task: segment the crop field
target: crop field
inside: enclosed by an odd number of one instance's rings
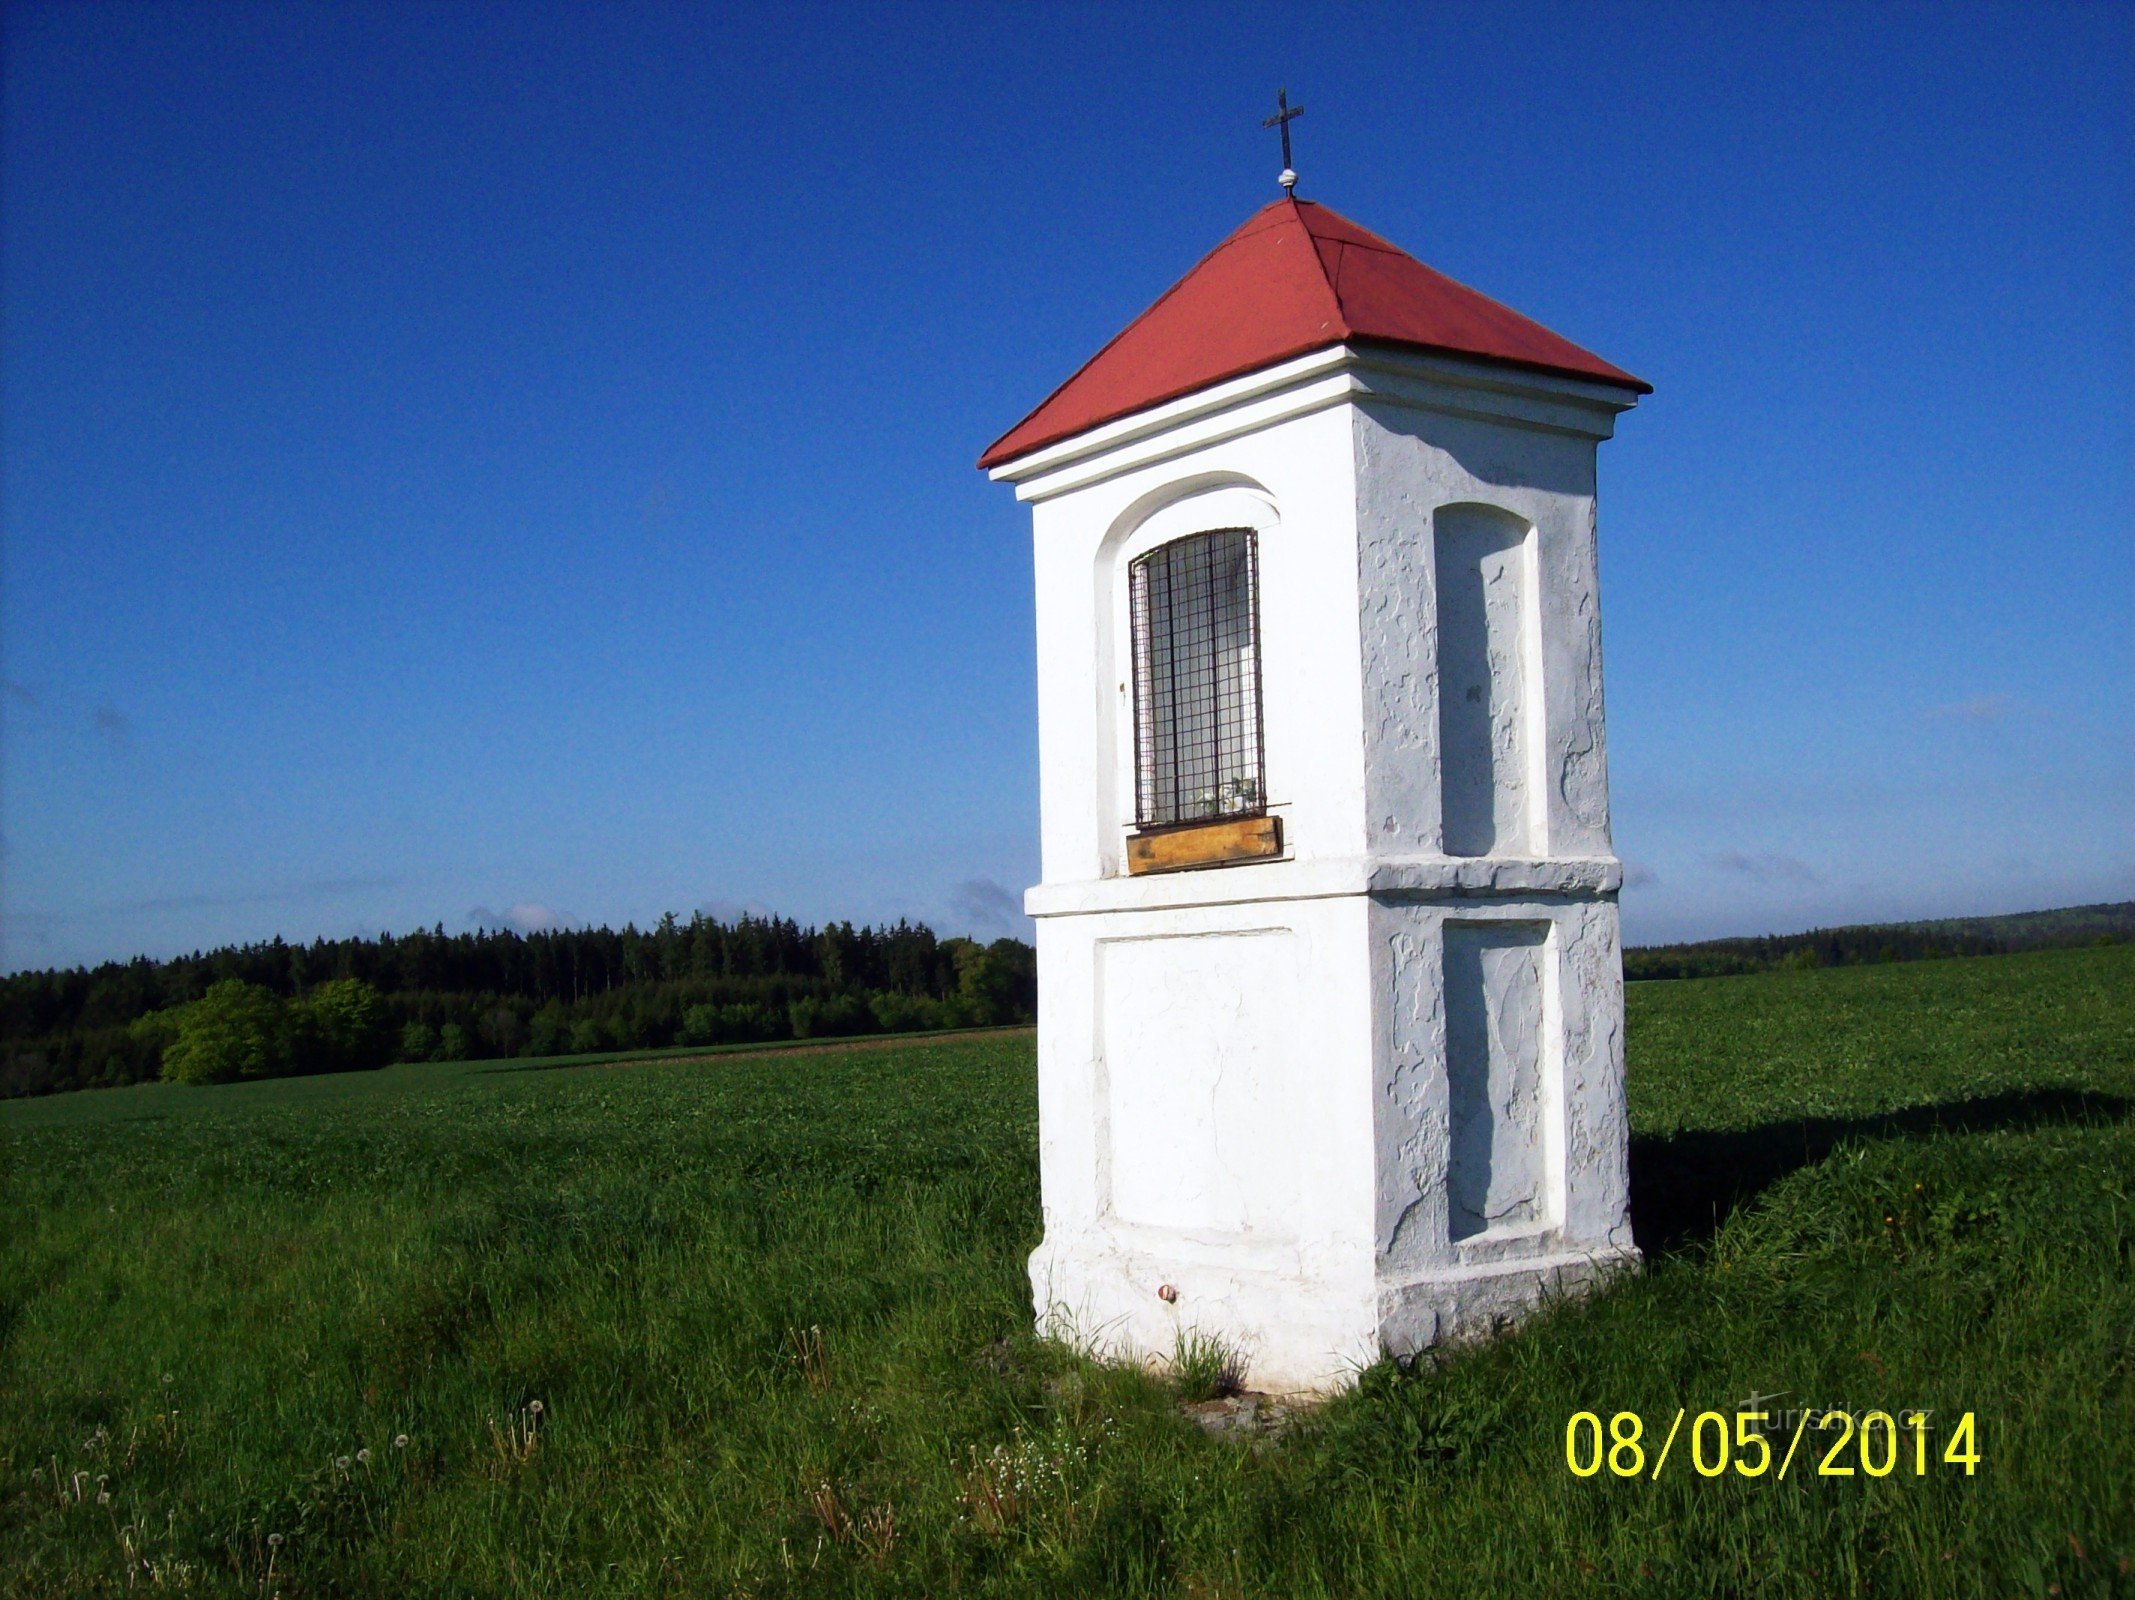
[[[1354,1390],[1268,1434],[1204,1432],[1169,1377],[1098,1365],[1032,1338],[1023,1260],[1040,1233],[1030,1035],[615,1065],[490,1062],[196,1089],[157,1084],[0,1105],[0,1593],[33,1597],[147,1591],[268,1595],[2098,1595],[2135,1591],[2135,951],[2135,946],[1633,986],[1630,998],[1634,1211],[1649,1267],[1587,1303],[1560,1305],[1495,1344],[1364,1373]],[[1840,1433],[1809,1429],[1783,1480],[1777,1463],[1798,1410],[1930,1414],[1880,1477],[1874,1438],[1846,1445],[1850,1476],[1816,1470]],[[1654,1475],[1677,1410],[1772,1413],[1770,1470],[1701,1472],[1688,1422]],[[1577,1412],[1644,1419],[1637,1475],[1569,1469],[1566,1426]]]

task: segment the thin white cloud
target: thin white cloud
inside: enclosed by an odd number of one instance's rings
[[[755,901],[741,902],[714,898],[701,904],[695,908],[702,915],[714,921],[729,925],[735,924],[746,918],[758,921],[774,920],[772,911],[765,906]]]
[[[1821,880],[1808,864],[1795,857],[1769,852],[1753,854],[1738,852],[1724,852],[1711,857],[1711,864],[1720,871],[1760,882],[1816,883]]]
[[[500,911],[484,906],[473,907],[466,915],[467,924],[478,930],[508,930],[526,934],[563,930],[576,926],[576,920],[543,903],[523,901],[511,904]]]

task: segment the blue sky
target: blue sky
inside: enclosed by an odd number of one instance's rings
[[[1279,84],[1300,101],[1300,189],[1655,383],[1603,453],[1602,546],[1611,754],[1628,935],[1640,940],[2135,897],[2135,12],[2124,6],[863,9],[472,5],[9,7],[0,201],[0,965],[47,966],[268,936],[655,917],[704,905],[1019,932],[1014,897],[1037,871],[1027,513],[971,467],[975,454],[1274,190],[1275,142],[1257,126]]]

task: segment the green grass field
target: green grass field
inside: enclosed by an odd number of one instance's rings
[[[613,1067],[435,1066],[212,1089],[148,1086],[0,1105],[0,1593],[42,1596],[162,1588],[225,1595],[423,1594],[1960,1595],[2135,1593],[2135,947],[1634,986],[1630,1025],[1634,1206],[1650,1269],[1495,1344],[1402,1371],[1387,1363],[1274,1441],[1204,1435],[1156,1378],[1093,1365],[1031,1339],[1023,1260],[1039,1233],[1029,1036]],[[1910,1438],[1889,1477],[1814,1471],[1835,1434],[1808,1434],[1787,1478],[1700,1477],[1681,1438],[1657,1482],[1649,1469],[1676,1409],[1732,1411],[1761,1406],[1933,1411],[1928,1473],[1916,1477]],[[1647,1475],[1574,1477],[1564,1459],[1568,1417],[1642,1413]],[[1961,1413],[1976,1417],[1977,1473],[1939,1460]]]

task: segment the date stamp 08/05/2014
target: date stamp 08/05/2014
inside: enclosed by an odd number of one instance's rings
[[[1638,1412],[1618,1411],[1605,1420],[1596,1411],[1576,1411],[1567,1421],[1563,1445],[1567,1468],[1578,1478],[1594,1478],[1606,1472],[1620,1479],[1659,1480],[1688,1424],[1687,1459],[1698,1477],[1785,1480],[1792,1469],[1797,1476],[1886,1478],[1892,1475],[1926,1477],[1932,1467],[1975,1476],[1981,1463],[1974,1412],[1966,1411],[1931,1448],[1931,1434],[1941,1431],[1927,1408],[1855,1412],[1840,1408],[1803,1407],[1782,1411],[1758,1409],[1753,1406],[1729,1412],[1676,1410],[1658,1451],[1649,1453],[1645,1422]],[[1813,1474],[1804,1474],[1796,1464],[1797,1453],[1813,1466]]]

